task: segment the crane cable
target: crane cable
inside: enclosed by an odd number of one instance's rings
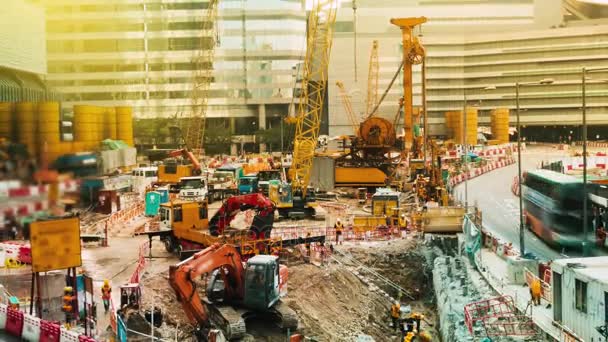
[[[376,112],[386,96],[387,95],[402,69],[404,65],[403,59],[397,71],[393,77],[387,88],[384,92],[383,94],[374,108],[367,117],[366,119],[368,119],[372,117]]]

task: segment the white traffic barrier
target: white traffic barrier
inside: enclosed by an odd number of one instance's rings
[[[63,327],[61,327],[60,336],[60,342],[79,342],[79,334],[73,331],[68,330]]]
[[[40,331],[41,323],[40,318],[28,315],[24,315],[24,324],[21,339],[32,342],[36,342],[40,340],[40,336],[41,330]]]
[[[8,307],[6,304],[1,304],[0,302],[0,330],[4,330],[6,326],[7,317],[7,313]]]

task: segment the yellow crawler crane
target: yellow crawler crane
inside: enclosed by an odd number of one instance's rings
[[[160,184],[177,184],[181,178],[200,174],[201,171],[197,156],[202,153],[208,105],[209,91],[213,74],[213,61],[218,40],[217,20],[219,0],[209,0],[205,18],[202,22],[200,29],[200,48],[192,61],[195,66],[194,74],[192,76],[192,106],[190,114],[185,122],[186,127],[184,139],[185,145],[183,149],[170,152],[168,157],[176,157],[181,155],[184,163],[187,158],[190,164],[181,164],[167,161],[158,167],[158,179]]]
[[[289,216],[294,217],[314,215],[315,197],[314,190],[308,190],[313,160],[318,139],[322,112],[326,94],[328,77],[328,67],[332,45],[334,24],[339,3],[339,0],[314,0],[308,20],[308,26],[306,55],[303,65],[302,90],[300,94],[297,112],[292,165],[290,170],[291,178],[291,186],[279,185],[279,189],[270,189],[270,197],[276,205],[281,216]]]

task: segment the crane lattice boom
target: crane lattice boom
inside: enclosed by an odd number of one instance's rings
[[[307,46],[303,72],[302,91],[299,100],[296,122],[292,168],[292,187],[295,193],[299,189],[304,197],[310,180],[313,159],[319,132],[324,101],[326,92],[328,67],[331,50],[334,26],[338,4],[338,0],[313,0],[313,4],[308,21]]]

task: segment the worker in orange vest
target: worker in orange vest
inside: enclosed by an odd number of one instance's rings
[[[73,292],[73,288],[69,286],[65,286],[67,287],[64,287],[64,294],[62,298],[63,302],[62,309],[65,315],[65,321],[66,326],[68,329],[71,327],[71,323],[73,319],[73,303],[74,299]]]
[[[103,284],[101,288],[102,298],[102,299],[104,306],[105,312],[107,313],[109,309],[109,303],[111,296],[111,287],[109,283],[109,280],[105,279]]]
[[[341,218],[337,218],[336,222],[334,226],[336,238],[336,245],[340,244],[341,246],[342,242],[342,234],[344,226],[343,225],[340,219]]]
[[[530,287],[531,298],[534,305],[540,305],[541,303],[541,284],[540,279],[535,278],[537,279],[532,280]]]
[[[393,325],[393,328],[397,329],[399,328],[398,326],[401,315],[400,308],[401,310],[400,302],[397,300],[392,304],[391,309],[391,317]]]

